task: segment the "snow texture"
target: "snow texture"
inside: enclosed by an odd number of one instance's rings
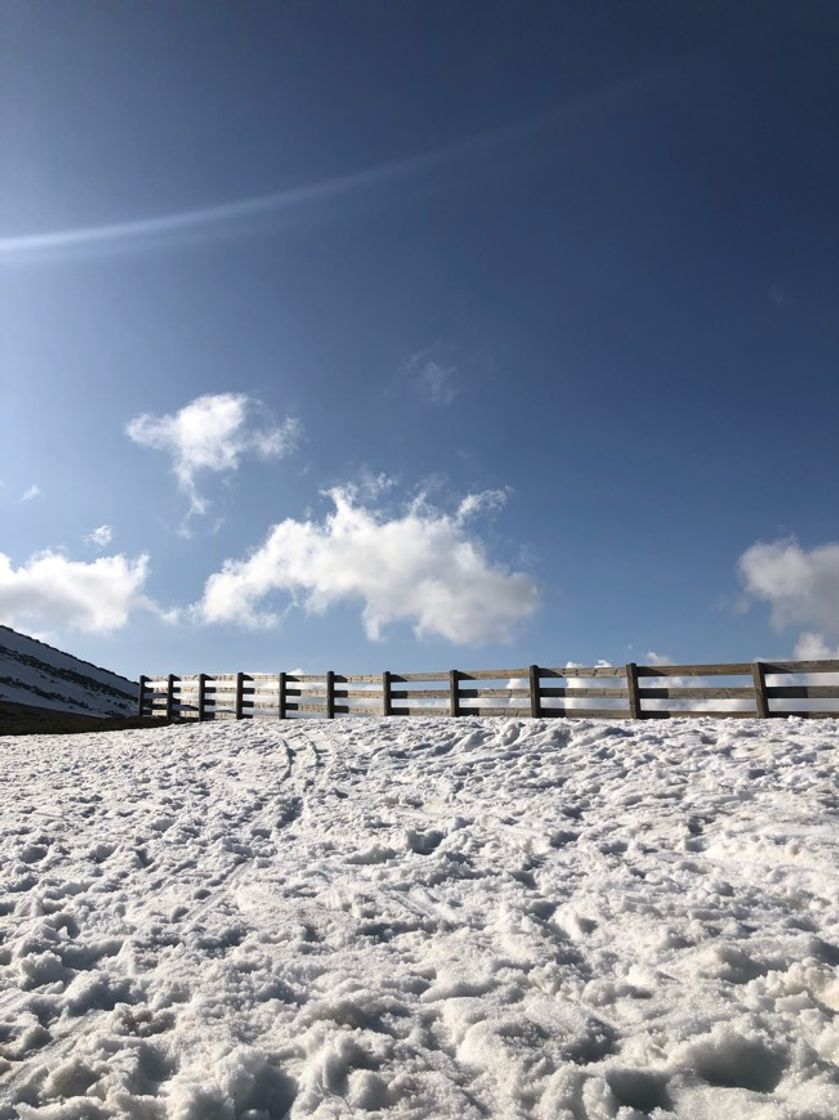
[[[86,715],[134,715],[137,707],[137,683],[58,650],[47,644],[0,624],[0,700]]]
[[[5,1120],[279,1120],[283,1117],[536,1118],[555,1120],[831,1120],[839,1115],[839,852],[835,721],[680,720],[664,724],[471,718],[358,720],[207,724],[105,734],[0,739],[0,927],[0,1119]]]

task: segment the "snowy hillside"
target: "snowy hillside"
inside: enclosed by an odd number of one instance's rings
[[[137,686],[135,682],[62,652],[42,642],[0,625],[0,700],[69,712],[91,715],[131,715],[136,711]]]
[[[632,724],[487,719],[359,720],[200,725],[62,738],[0,739],[1,863],[0,1117],[39,1120],[279,1120],[283,1117],[508,1118],[608,1120],[834,1120],[839,1114],[839,808],[836,722],[691,720]]]

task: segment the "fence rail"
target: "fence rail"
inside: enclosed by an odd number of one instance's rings
[[[839,683],[839,660],[814,660],[645,666],[632,663],[619,667],[545,667],[534,665],[525,668],[343,675],[330,670],[322,675],[247,673],[140,676],[138,699],[138,714],[183,720],[267,718],[282,719],[316,715],[328,718],[353,715],[406,716],[512,716],[627,719],[663,719],[677,717],[768,718],[794,715],[811,718],[839,718],[839,684],[813,684],[809,676],[834,673]],[[708,684],[701,681],[720,678],[748,678],[748,684]],[[469,682],[507,682],[485,685],[470,687]],[[822,706],[827,700],[837,701],[831,707]]]

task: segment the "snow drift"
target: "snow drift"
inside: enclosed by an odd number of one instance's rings
[[[30,1120],[279,1120],[283,1117],[540,1118],[555,1120],[746,1120],[825,1120],[839,1116],[839,843],[834,721],[673,720],[665,724],[461,719],[359,720],[197,725],[64,738],[0,739],[2,979],[0,1003],[0,1118]]]

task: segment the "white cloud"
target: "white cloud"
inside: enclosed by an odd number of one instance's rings
[[[577,677],[559,678],[547,681],[547,685],[557,685],[569,689],[565,697],[555,698],[545,698],[542,702],[543,708],[563,708],[567,710],[584,709],[613,710],[626,709],[627,701],[621,698],[602,697],[572,697],[573,690],[582,688],[611,689],[624,687],[625,683],[623,678],[602,677],[594,677]],[[612,664],[609,660],[598,659],[591,667],[609,668]],[[565,668],[580,668],[580,663],[568,660]]]
[[[109,525],[104,524],[91,531],[85,538],[85,542],[100,548],[107,547],[111,542],[113,538],[113,531]]]
[[[258,426],[253,422],[259,406],[245,394],[223,393],[199,396],[174,414],[159,416],[144,414],[133,418],[126,426],[127,436],[140,445],[163,451],[172,457],[173,467],[180,489],[189,496],[191,514],[205,513],[209,503],[196,490],[196,476],[201,472],[232,472],[238,469],[242,457],[250,452],[262,458],[280,458],[292,453],[303,434],[302,424],[296,418],[288,417],[279,425]]]
[[[488,490],[468,495],[458,505],[456,520],[462,524],[470,518],[485,511],[490,511],[501,508],[508,499],[511,490],[507,489]]]
[[[39,486],[35,484],[33,484],[22,493],[19,500],[22,503],[30,501],[42,494],[42,492]]]
[[[108,632],[124,626],[133,607],[157,608],[140,593],[148,575],[148,556],[142,555],[132,560],[122,555],[101,557],[90,563],[71,560],[61,553],[47,551],[31,557],[27,563],[15,569],[9,557],[0,552],[0,621],[11,626],[41,627],[50,629],[71,628],[89,632]]]
[[[795,647],[794,658],[800,660],[823,660],[839,659],[839,646],[830,646],[825,639],[824,635],[816,632],[803,632],[799,637]],[[812,683],[822,683],[820,678],[812,677]]]
[[[789,539],[769,543],[759,542],[751,546],[739,559],[739,570],[746,592],[752,597],[770,603],[772,623],[779,629],[792,625],[814,625],[821,631],[839,634],[839,544],[831,542],[805,551],[795,540]]]
[[[388,623],[411,621],[418,636],[441,636],[455,643],[481,643],[508,640],[517,623],[531,615],[537,607],[538,591],[529,576],[489,562],[479,539],[468,532],[461,513],[451,516],[419,500],[391,519],[362,504],[357,490],[348,486],[327,492],[336,508],[322,522],[286,520],[272,527],[264,544],[243,560],[230,560],[208,579],[195,613],[202,621],[238,623],[250,627],[277,625],[279,614],[261,604],[272,594],[283,591],[310,611],[321,613],[339,603],[359,603],[367,636],[376,640]],[[488,503],[475,496],[465,501],[470,511]]]

